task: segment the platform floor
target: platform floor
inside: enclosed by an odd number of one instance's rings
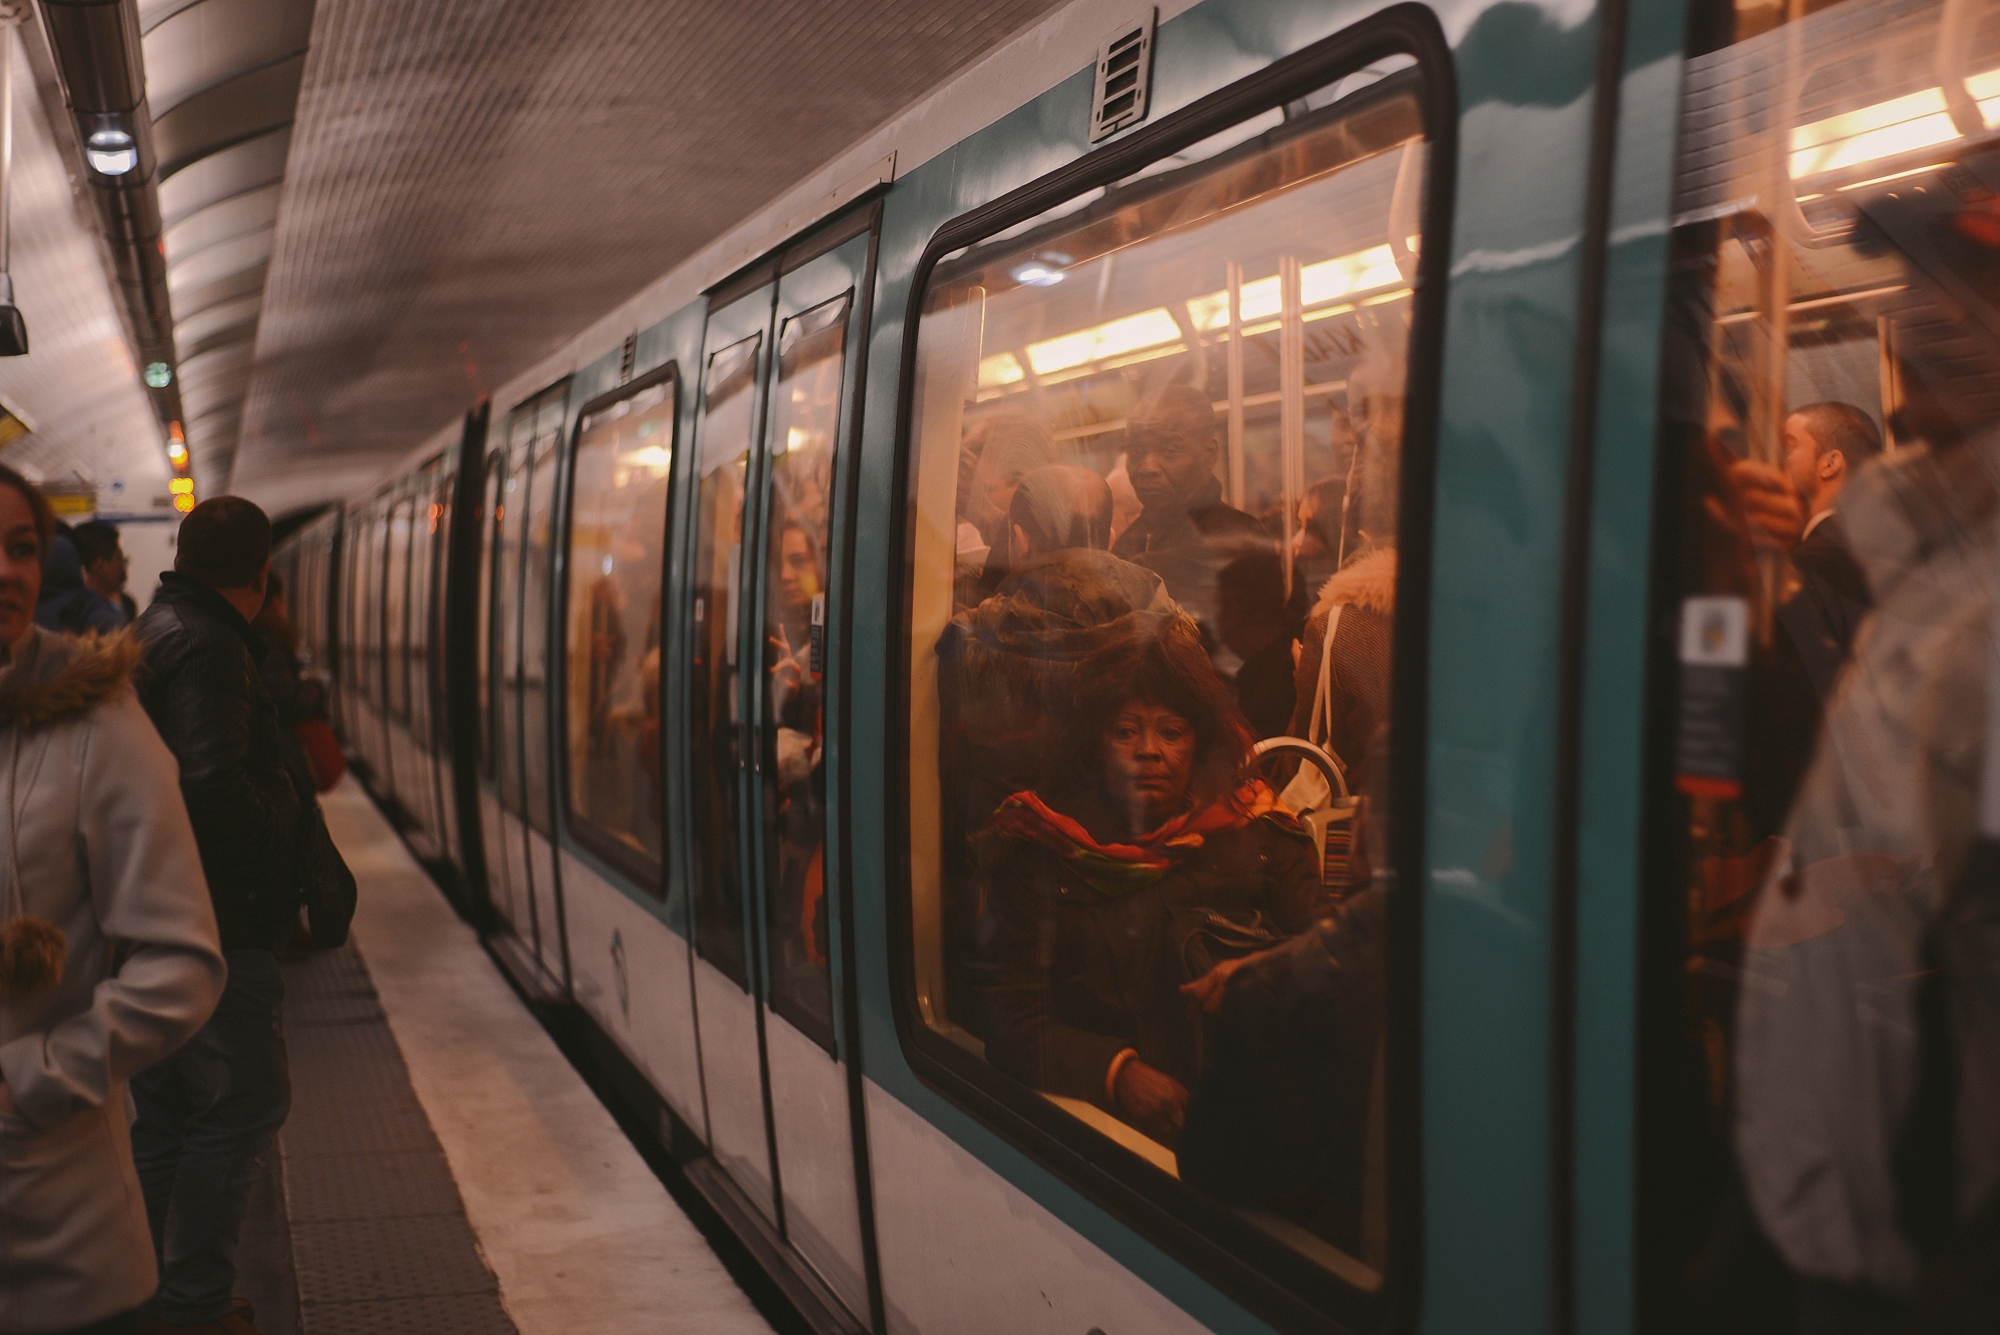
[[[293,1110],[255,1197],[240,1253],[238,1293],[254,1302],[265,1335],[555,1335],[631,1335],[636,1332],[767,1335],[771,1328],[672,1198],[357,784],[350,779],[324,800],[329,826],[361,885],[351,944],[288,966],[285,1017],[294,1091]]]

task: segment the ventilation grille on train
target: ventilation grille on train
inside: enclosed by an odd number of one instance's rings
[[[1153,42],[1157,11],[1149,7],[1141,18],[1119,26],[1101,45],[1096,70],[1090,139],[1094,143],[1145,119],[1148,111]]]
[[[621,385],[627,382],[632,378],[635,365],[636,349],[636,334],[626,336],[621,351],[619,381]]]

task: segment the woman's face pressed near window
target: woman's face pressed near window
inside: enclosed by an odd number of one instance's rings
[[[37,602],[42,575],[40,535],[36,527],[34,513],[25,496],[11,486],[0,486],[0,644],[12,645],[28,629]]]
[[[1141,701],[1132,701],[1120,707],[1104,735],[1104,781],[1107,794],[1116,808],[1125,815],[1134,834],[1150,830],[1185,807],[1194,767],[1197,745],[1194,726],[1169,708]]]

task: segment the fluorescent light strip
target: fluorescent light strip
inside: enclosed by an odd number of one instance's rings
[[[1796,127],[1790,135],[1789,172],[1795,180],[1848,169],[1870,162],[1957,141],[1961,137],[1949,114],[1942,88],[1932,88]],[[2000,118],[2000,70],[1991,70],[1967,78],[1965,87],[1977,105],[1985,127],[1991,129]]]

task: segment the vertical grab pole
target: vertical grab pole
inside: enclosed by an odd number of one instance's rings
[[[1293,539],[1298,501],[1304,487],[1304,344],[1301,267],[1295,256],[1283,256],[1278,263],[1282,309],[1280,372],[1280,426],[1283,508],[1283,541],[1282,560],[1286,598],[1292,594],[1294,553]]]
[[[1878,342],[1878,375],[1880,387],[1880,402],[1885,450],[1890,459],[1897,457],[1898,445],[1894,423],[1895,414],[1900,409],[1902,400],[1900,380],[1896,358],[1894,324],[1890,316],[1878,316],[1876,321]]]
[[[1242,271],[1241,265],[1232,261],[1225,263],[1228,306],[1227,390],[1228,396],[1227,457],[1229,500],[1231,505],[1241,508],[1245,497],[1243,390]]]

